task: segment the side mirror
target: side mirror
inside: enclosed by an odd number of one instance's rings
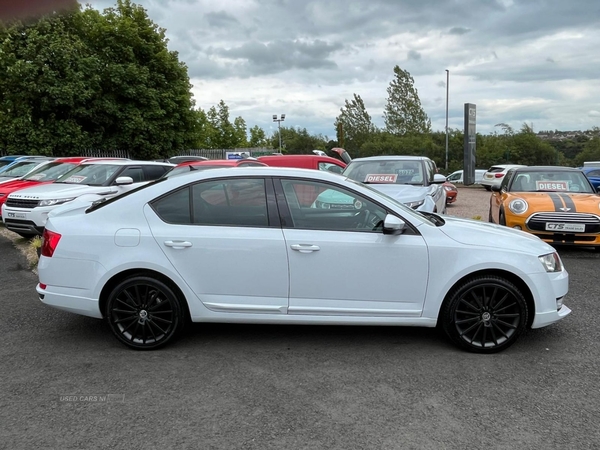
[[[402,234],[405,230],[406,225],[404,221],[396,216],[389,214],[387,214],[384,220],[383,227],[383,233],[387,235],[397,235]]]
[[[434,184],[441,184],[447,181],[446,177],[444,175],[440,174],[434,174],[433,181]]]
[[[123,177],[118,177],[115,181],[115,185],[119,186],[122,185],[128,185],[133,184],[133,180],[131,177],[125,176],[121,176]]]
[[[491,187],[491,191],[496,192],[501,192],[501,186],[499,185],[494,185],[492,186]]]

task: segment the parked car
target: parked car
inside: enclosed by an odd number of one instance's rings
[[[57,158],[41,165],[36,169],[32,171],[26,176],[8,181],[0,184],[0,208],[5,202],[9,194],[25,188],[51,183],[84,161],[88,161],[101,160],[97,158],[77,157],[68,157],[64,158]]]
[[[555,167],[531,166],[510,169],[500,185],[492,187],[493,192],[490,201],[489,221],[516,229],[526,231],[553,245],[565,245],[594,246],[595,250],[600,250],[600,197],[581,170],[568,167]]]
[[[346,167],[346,163],[338,159],[326,155],[314,154],[304,154],[300,155],[267,155],[258,157],[257,160],[269,166],[278,167],[284,167],[301,168],[317,170],[324,170],[340,174]]]
[[[223,159],[221,160],[214,160],[198,161],[184,162],[179,164],[164,175],[164,177],[169,177],[180,174],[198,170],[203,170],[216,168],[233,167],[250,167],[267,166],[266,164],[254,159],[229,159],[227,160]]]
[[[442,184],[446,194],[446,204],[450,204],[456,202],[458,193],[457,187],[453,184],[447,181]]]
[[[480,184],[484,186],[486,190],[490,191],[495,186],[500,186],[500,185],[508,170],[512,168],[525,167],[524,165],[504,164],[491,166],[484,174],[483,178],[480,183]]]
[[[6,155],[8,156],[4,156],[0,157],[0,173],[8,166],[12,163],[20,159],[20,158],[24,158],[24,155]]]
[[[375,189],[398,200],[411,208],[419,211],[445,213],[446,209],[446,192],[442,185],[447,178],[437,172],[437,168],[432,160],[426,157],[418,156],[378,156],[353,159],[342,174],[355,181],[370,185]],[[316,200],[317,207],[326,208],[346,208],[352,205],[352,197],[342,198],[332,192],[326,192],[320,194]]]
[[[442,328],[453,343],[471,352],[492,353],[508,348],[527,327],[538,328],[557,322],[571,312],[562,302],[568,290],[568,274],[553,247],[520,231],[476,221],[416,212],[371,187],[325,171],[256,167],[195,171],[158,181],[102,203],[74,202],[56,209],[47,221],[38,269],[39,283],[36,289],[43,304],[95,318],[105,318],[118,341],[134,349],[155,349],[176,339],[188,317],[194,322],[348,325],[406,325]],[[298,205],[296,187],[311,186],[317,191],[332,189],[354,198],[354,210],[326,210]]]
[[[0,174],[0,184],[13,180],[18,179],[28,174],[44,164],[55,159],[51,157],[24,157],[26,158],[19,159],[10,164],[5,166],[4,170]]]
[[[80,198],[98,200],[119,195],[148,182],[159,178],[172,168],[173,164],[147,161],[121,160],[105,160],[82,163],[50,184],[23,189],[9,194],[6,201],[2,206],[2,217],[7,229],[15,232],[24,237],[31,237],[37,235],[42,235],[49,213],[57,207]]]
[[[448,175],[446,179],[450,182],[454,184],[464,184],[463,177],[463,170],[458,170]],[[477,169],[475,171],[475,184],[480,184],[483,178],[486,171],[487,170]]]
[[[584,167],[582,170],[583,172],[597,191],[600,191],[600,167]]]

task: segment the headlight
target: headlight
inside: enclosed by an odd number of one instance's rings
[[[514,199],[508,204],[509,208],[513,213],[517,214],[521,214],[527,211],[528,207],[528,203],[525,200],[521,199]]]
[[[450,186],[444,186],[444,189],[449,192],[453,191],[457,190],[455,189]]]
[[[547,272],[559,272],[563,270],[562,262],[557,252],[553,253],[540,256],[539,255],[539,259],[542,264]]]
[[[410,208],[415,209],[424,204],[424,200],[419,200],[421,201],[408,202],[404,204]]]
[[[71,198],[57,199],[44,200],[39,201],[39,206],[52,206],[62,204],[71,201],[75,200],[75,197]]]

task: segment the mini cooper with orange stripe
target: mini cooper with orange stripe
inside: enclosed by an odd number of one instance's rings
[[[528,166],[509,170],[500,186],[493,187],[490,202],[489,221],[498,224],[528,232],[551,244],[563,245],[592,246],[600,252],[600,196],[581,170],[569,167],[539,166]]]

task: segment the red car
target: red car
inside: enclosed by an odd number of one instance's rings
[[[247,158],[245,159],[212,160],[200,161],[187,161],[179,164],[164,175],[166,177],[170,177],[179,174],[195,170],[202,170],[214,168],[235,167],[241,167],[264,166],[268,165],[252,158]]]
[[[273,155],[261,156],[257,159],[269,166],[283,167],[302,168],[318,170],[327,170],[336,173],[342,173],[342,172],[346,166],[346,163],[338,159],[326,155],[308,154],[300,154],[298,155]]]
[[[21,178],[0,184],[0,209],[7,199],[8,195],[16,191],[34,186],[51,183],[74,168],[82,162],[86,161],[102,159],[108,159],[106,158],[74,157],[65,157],[52,160],[37,169],[33,172]]]
[[[454,203],[457,199],[457,195],[458,193],[457,189],[455,185],[449,182],[446,182],[442,185],[446,193],[446,204]]]

